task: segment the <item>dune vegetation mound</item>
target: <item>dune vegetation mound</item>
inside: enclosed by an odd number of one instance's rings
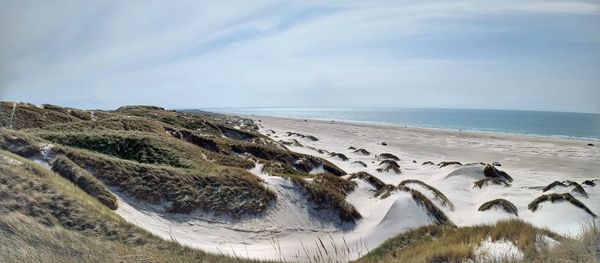
[[[565,181],[563,182],[559,181],[555,181],[543,188],[542,192],[546,192],[558,187],[572,187],[572,191],[586,198],[588,198],[588,194],[585,190],[579,183],[571,181]]]
[[[528,209],[534,212],[538,210],[541,203],[548,202],[554,203],[557,202],[561,202],[566,201],[579,208],[580,208],[596,219],[597,215],[591,211],[588,207],[576,198],[569,193],[564,193],[560,194],[556,193],[552,193],[550,194],[546,194],[539,197],[535,199],[530,203],[528,205]]]
[[[114,210],[118,208],[117,198],[112,193],[109,189],[91,174],[81,168],[64,156],[58,156],[52,163],[52,170],[75,184],[83,190],[111,209]]]
[[[378,155],[377,154],[377,158],[382,160],[386,160],[386,159],[395,161],[399,161],[401,159],[396,156],[396,155],[389,153],[382,153]]]
[[[439,166],[441,168],[452,165],[462,165],[462,163],[457,161],[443,161],[437,164],[437,166]]]
[[[341,153],[332,152],[330,153],[329,154],[330,157],[338,158],[343,161],[347,161],[350,159],[347,156]]]
[[[512,203],[509,201],[505,199],[495,199],[490,201],[489,201],[482,204],[478,209],[478,211],[486,211],[492,208],[496,208],[501,209],[508,213],[513,214],[518,217],[518,210],[516,206]]]
[[[366,155],[366,156],[370,155],[370,152],[366,150],[361,148],[362,149],[358,149],[352,152],[359,154]]]
[[[381,172],[393,172],[400,175],[401,171],[399,164],[395,161],[391,160],[384,160],[379,163],[380,168],[377,168],[376,171]]]
[[[591,229],[586,239],[576,240],[568,239],[547,230],[538,228],[517,219],[510,220],[500,221],[492,225],[481,225],[457,228],[451,225],[434,225],[426,226],[400,234],[388,240],[378,247],[371,251],[365,256],[356,261],[360,263],[379,262],[412,262],[419,263],[442,262],[481,262],[476,252],[482,241],[488,239],[495,241],[507,241],[512,243],[524,254],[521,260],[510,258],[499,260],[501,262],[593,262],[597,258],[594,251],[588,249],[598,235],[598,229]],[[553,249],[540,244],[539,237],[544,237],[561,242]],[[568,244],[578,244],[572,247]]]
[[[356,183],[328,174],[321,174],[314,178],[312,182],[309,181],[302,178],[292,177],[291,179],[294,184],[302,188],[308,196],[308,200],[312,202],[316,205],[316,209],[328,211],[337,211],[342,222],[354,222],[362,218],[362,216],[356,209],[356,208],[345,200],[346,195],[356,187]]]
[[[510,187],[511,185],[510,183],[502,179],[498,178],[485,178],[474,182],[473,188],[477,187],[478,188],[483,188],[484,186],[491,185],[499,185],[507,187]]]
[[[138,201],[159,205],[169,212],[178,213],[187,213],[197,210],[239,218],[247,214],[256,214],[265,212],[277,197],[258,177],[248,172],[257,162],[265,164],[263,169],[276,176],[314,178],[313,171],[322,171],[337,176],[346,175],[344,171],[328,161],[317,157],[291,152],[277,142],[257,132],[258,125],[248,119],[204,112],[182,112],[151,106],[126,106],[113,111],[86,111],[50,105],[38,106],[30,104],[1,102],[0,121],[2,125],[13,129],[0,128],[0,148],[28,158],[44,157],[42,161],[49,162],[56,156],[61,156],[55,168],[68,178],[90,178],[79,186],[86,191],[93,191],[85,187],[110,187],[116,194],[134,198]],[[43,153],[47,144],[52,144],[51,154]],[[336,184],[328,187],[341,187],[345,185]],[[303,135],[308,140],[313,140],[312,136]],[[105,205],[114,207],[108,200]],[[92,183],[93,177],[97,179],[96,184]],[[82,174],[91,176],[75,176]]]
[[[358,172],[351,175],[348,180],[356,179],[360,179],[365,181],[370,184],[374,187],[376,191],[380,191],[381,189],[385,187],[386,183],[385,183],[376,177],[368,173],[364,172]]]
[[[513,180],[513,178],[505,172],[498,169],[494,166],[489,164],[486,164],[483,170],[483,174],[487,177],[490,178],[497,178],[510,182],[514,181]]]
[[[403,180],[403,181],[399,183],[398,187],[407,186],[405,185],[414,184],[418,185],[421,187],[425,188],[425,189],[430,191],[434,194],[434,198],[439,201],[442,206],[450,208],[453,211],[455,207],[453,203],[440,191],[434,187],[419,180],[414,180],[410,179],[408,180]]]

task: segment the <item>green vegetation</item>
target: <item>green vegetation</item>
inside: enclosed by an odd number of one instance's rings
[[[545,192],[550,190],[556,187],[573,187],[572,191],[577,193],[587,198],[588,198],[588,194],[585,190],[579,183],[571,181],[562,182],[558,181],[554,181],[554,182],[544,187],[542,191]]]
[[[78,166],[67,158],[63,156],[59,156],[52,162],[52,171],[66,178],[75,184],[87,193],[94,197],[103,204],[114,210],[118,208],[117,199],[100,181],[83,169]]]
[[[508,213],[515,214],[513,215],[518,216],[518,210],[514,204],[513,204],[509,201],[505,199],[496,199],[486,202],[479,207],[478,211],[485,211],[490,209],[493,207],[500,208],[507,212]]]

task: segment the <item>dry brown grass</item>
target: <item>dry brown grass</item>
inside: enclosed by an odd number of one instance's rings
[[[475,260],[475,249],[480,242],[488,237],[492,240],[509,240],[525,254],[524,262],[529,262],[538,259],[540,254],[536,247],[538,235],[544,235],[560,241],[565,239],[547,230],[537,228],[518,220],[499,221],[494,225],[485,225],[459,228],[452,226],[428,226],[404,233],[392,238],[356,262],[413,262],[418,263],[441,262],[464,262],[468,260]]]

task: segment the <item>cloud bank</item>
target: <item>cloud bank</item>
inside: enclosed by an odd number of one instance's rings
[[[273,106],[320,107],[446,107],[519,109],[600,112],[600,2],[594,1],[508,1],[301,1],[211,1],[93,1],[3,1],[0,15],[0,96],[5,99],[58,104],[88,108],[111,108],[125,104],[155,104],[173,108]]]

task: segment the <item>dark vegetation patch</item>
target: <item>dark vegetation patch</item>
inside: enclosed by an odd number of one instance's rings
[[[412,197],[412,198],[417,204],[419,206],[423,208],[431,219],[433,220],[436,225],[452,225],[452,223],[442,210],[441,210],[428,198],[420,192],[411,188],[404,186],[398,186],[397,190],[409,193]]]
[[[178,213],[188,213],[197,209],[207,211],[231,215],[235,217],[245,214],[255,214],[266,210],[271,201],[275,200],[276,195],[261,184],[260,179],[244,170],[236,168],[215,168],[214,170],[204,171],[196,169],[182,169],[157,166],[116,159],[88,152],[80,151],[68,148],[63,148],[56,151],[63,154],[78,165],[84,168],[105,183],[111,186],[117,187],[123,192],[140,200],[156,204],[164,202],[172,202],[167,211]]]
[[[449,207],[452,210],[456,209],[455,208],[454,204],[440,191],[434,187],[419,180],[414,180],[408,179],[410,180],[405,180],[401,182],[398,186],[399,187],[405,186],[409,184],[415,184],[420,186],[430,191],[434,194],[434,198],[439,201],[441,205],[445,207]]]
[[[158,134],[164,134],[170,125],[154,120],[150,120],[145,118],[134,116],[124,117],[126,116],[113,116],[95,121],[85,121],[62,123],[55,124],[44,127],[43,130],[47,131],[66,132],[87,132],[110,131],[133,131],[146,132]]]
[[[383,160],[385,161],[381,161],[379,165],[382,167],[375,169],[379,172],[389,172],[391,171],[400,175],[401,171],[399,164],[395,161],[391,160]]]
[[[431,161],[425,161],[427,162],[423,162],[422,165],[436,165]]]
[[[495,185],[502,185],[506,187],[510,187],[510,183],[507,182],[502,179],[498,178],[485,178],[474,182],[473,188],[477,187],[479,188],[483,188],[483,186],[486,186],[490,184]]]
[[[513,182],[513,178],[505,172],[498,169],[494,166],[487,164],[486,164],[483,170],[484,175],[489,178],[499,178],[509,182]]]
[[[289,146],[303,147],[303,145],[295,139],[291,139],[286,141],[282,140],[278,141],[284,145]]]
[[[441,168],[451,165],[462,165],[462,163],[457,161],[443,161],[437,164],[437,165]]]
[[[353,146],[350,146],[349,148],[348,146],[348,150],[356,150],[357,148]]]
[[[39,135],[43,138],[56,143],[89,150],[117,157],[118,158],[137,161],[142,163],[155,164],[162,164],[177,167],[190,167],[189,161],[186,163],[183,158],[168,145],[164,143],[164,138],[158,138],[135,133],[112,132],[106,133],[67,133],[57,132],[55,133],[44,133]]]
[[[343,154],[341,153],[332,152],[328,154],[331,156],[329,157],[336,157],[342,160],[342,161],[346,161],[350,159],[349,158]]]
[[[361,148],[362,149],[358,149],[353,152],[356,153],[364,155],[368,155],[366,156],[370,155],[370,152],[366,150]]]
[[[546,194],[539,197],[534,200],[528,205],[528,209],[534,212],[538,210],[540,202],[541,203],[550,201],[551,203],[558,202],[566,201],[583,210],[595,218],[597,217],[588,207],[569,193],[563,193],[561,194],[553,193],[551,194]]]
[[[13,131],[8,129],[0,128],[0,149],[2,149],[16,154],[27,158],[32,157],[40,153],[41,148],[36,138],[27,134],[22,133]]]
[[[396,156],[390,153],[382,153],[377,156],[378,159],[387,159],[397,161],[401,160]]]
[[[584,185],[592,186],[596,186],[596,183],[597,179],[593,179],[595,180],[586,180],[581,183]]]
[[[353,205],[345,201],[346,193],[352,190],[356,187],[355,183],[331,175],[323,174],[314,178],[313,182],[309,182],[302,178],[292,177],[291,179],[294,183],[296,185],[304,189],[308,196],[308,200],[314,203],[317,209],[336,209],[339,213],[339,218],[344,222],[354,222],[362,217]]]
[[[307,135],[295,132],[286,132],[286,135],[289,136],[296,136],[298,137],[307,139],[311,141],[320,141],[316,137],[311,135]]]
[[[376,177],[368,173],[364,172],[359,172],[352,174],[349,178],[349,180],[356,179],[360,179],[365,181],[372,185],[376,190],[378,192],[383,188],[385,187],[386,183],[385,183]]]
[[[588,195],[584,188],[578,183],[577,182],[569,181],[559,182],[561,181],[554,181],[554,182],[550,184],[543,188],[543,192],[544,192],[548,191],[557,187],[573,187],[572,191],[577,193],[587,198],[588,198]]]
[[[67,158],[63,156],[59,156],[52,162],[52,170],[72,182],[84,191],[95,198],[110,209],[115,210],[118,208],[117,198],[107,189],[103,183],[102,183],[92,175],[78,166]]]
[[[513,214],[518,217],[518,210],[516,206],[509,201],[505,199],[495,199],[490,201],[486,202],[479,207],[478,211],[484,211],[488,210],[493,207],[503,209],[505,212]]]
[[[351,163],[353,164],[357,164],[363,167],[367,167],[367,166],[364,162],[360,161],[355,161]]]

